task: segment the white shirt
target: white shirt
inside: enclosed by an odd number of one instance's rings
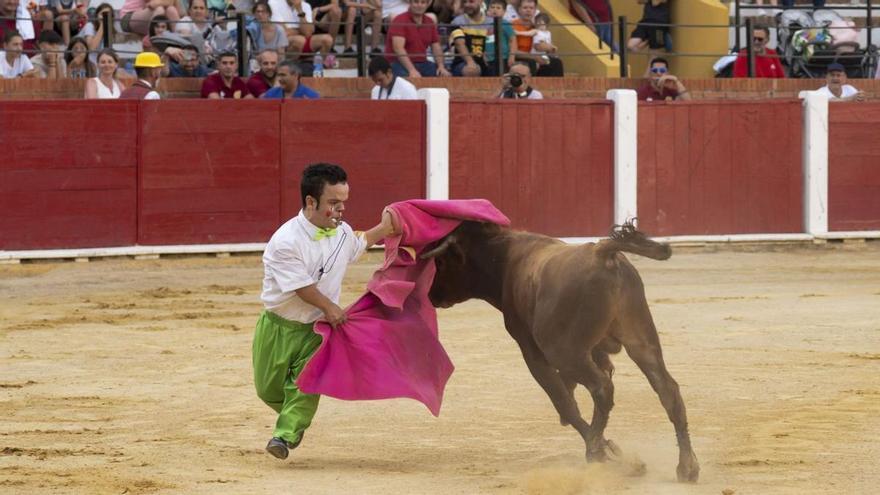
[[[371,93],[371,99],[376,100],[382,99],[393,100],[412,100],[419,99],[416,87],[411,83],[402,77],[394,77],[390,92],[378,85],[374,86]]]
[[[537,31],[533,39],[533,43],[531,53],[536,54],[543,54],[546,53],[535,48],[538,44],[542,42],[552,44],[552,35],[550,31]]]
[[[272,11],[271,21],[276,22],[281,22],[285,23],[285,27],[292,28],[299,28],[300,17],[294,11],[286,0],[268,0]],[[307,24],[313,22],[312,11],[311,5],[307,1],[302,1],[302,10],[305,15],[304,20]]]
[[[264,276],[261,299],[266,309],[283,318],[302,323],[312,323],[322,316],[321,310],[301,300],[295,291],[316,283],[319,292],[338,305],[343,279],[349,263],[356,261],[367,248],[364,234],[356,235],[349,225],[344,222],[338,227],[335,236],[314,240],[318,228],[306,219],[302,210],[299,215],[286,222],[273,234],[263,254]]]
[[[405,12],[409,9],[409,3],[405,0],[382,0],[382,14],[383,18],[390,18],[392,20],[399,15]]]
[[[0,77],[7,78],[14,78],[18,77],[22,74],[28,72],[34,68],[29,58],[21,54],[13,62],[11,66],[8,64],[6,56],[6,51],[0,51]]]
[[[107,88],[101,80],[97,77],[93,78],[96,85],[97,94],[96,94],[98,99],[118,99],[121,94],[121,89],[119,84],[116,80],[112,80],[112,88]]]
[[[827,85],[820,88],[816,91],[826,97],[833,100],[854,96],[859,92],[856,88],[850,85],[846,84],[842,86],[841,94],[840,98],[834,95],[828,87]]]

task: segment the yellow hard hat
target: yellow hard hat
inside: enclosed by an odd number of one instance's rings
[[[137,55],[135,59],[134,67],[139,68],[152,68],[163,67],[163,64],[158,54],[153,52],[142,52]]]

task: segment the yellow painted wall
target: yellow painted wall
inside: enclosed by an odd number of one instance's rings
[[[719,53],[718,57],[669,57],[673,73],[681,77],[694,78],[713,77],[712,64],[728,50],[728,32],[726,28],[672,28],[673,50],[684,53]],[[674,23],[685,24],[728,25],[728,7],[718,0],[672,0],[672,19]],[[554,42],[562,53],[596,53],[600,51],[596,35],[584,26],[556,26],[553,32]],[[619,73],[619,60],[616,55],[612,61],[607,55],[582,57],[568,55],[564,57],[566,71],[583,76],[608,77],[617,77]],[[643,7],[634,0],[611,0],[615,22],[620,15],[627,16],[627,39],[642,15]],[[568,12],[568,0],[541,0],[539,9],[545,12],[557,23],[575,23],[579,21]],[[652,55],[642,55],[629,53],[629,77],[640,77],[644,75],[648,60]],[[615,24],[615,39],[617,39],[617,28]],[[606,45],[601,51],[608,51]],[[657,55],[665,53],[662,49]]]

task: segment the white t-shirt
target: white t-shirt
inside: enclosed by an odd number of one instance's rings
[[[371,99],[376,100],[412,100],[419,99],[416,87],[411,83],[402,77],[395,77],[390,93],[378,85],[374,86],[371,93]]]
[[[357,260],[367,248],[366,241],[363,235],[356,235],[349,225],[344,222],[338,227],[336,235],[316,241],[314,237],[318,228],[305,218],[301,210],[299,215],[286,222],[272,236],[263,254],[264,276],[261,299],[266,309],[283,318],[302,323],[312,323],[323,315],[321,310],[301,300],[295,291],[316,283],[319,292],[338,305],[344,277],[348,264]]]
[[[276,22],[283,22],[287,28],[299,28],[300,17],[295,13],[292,7],[284,0],[268,0],[272,11],[271,21]],[[312,11],[311,5],[307,2],[303,0],[302,5],[302,10],[305,14],[305,22],[309,23],[313,22]]]
[[[7,61],[6,52],[7,51],[3,50],[0,53],[0,77],[7,78],[14,78],[18,77],[34,68],[29,58],[21,54],[13,62],[11,67]]]
[[[850,85],[846,84],[842,86],[841,96],[840,98],[836,97],[826,85],[817,90],[819,93],[827,97],[832,100],[854,96],[858,93],[857,89]]]
[[[543,54],[546,52],[535,49],[536,45],[542,42],[552,44],[552,35],[550,31],[537,31],[534,37],[533,37],[531,54]]]
[[[383,18],[388,18],[392,19],[405,12],[409,9],[409,5],[407,1],[403,0],[382,0],[382,14]]]

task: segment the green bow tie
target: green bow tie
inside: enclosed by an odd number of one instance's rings
[[[326,238],[332,237],[337,235],[337,228],[318,228],[315,234],[314,240],[319,241],[323,238],[328,237]]]

